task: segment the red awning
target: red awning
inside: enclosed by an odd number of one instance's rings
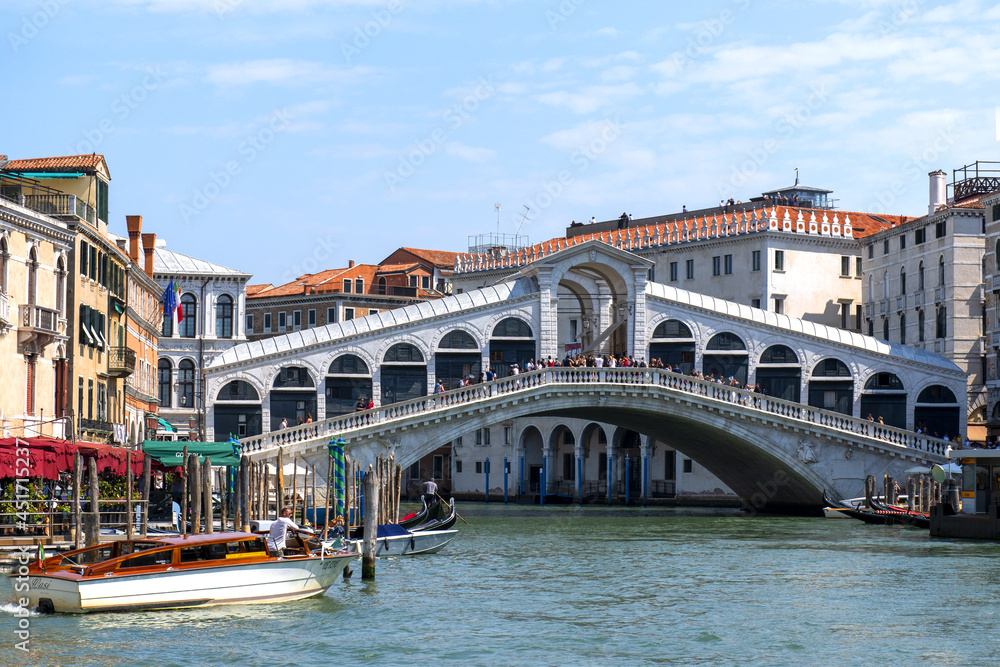
[[[50,479],[57,479],[61,472],[72,471],[74,452],[79,451],[84,458],[84,466],[91,456],[96,460],[98,472],[108,471],[121,476],[125,476],[130,450],[106,444],[77,442],[75,446],[72,442],[46,437],[33,437],[29,438],[10,438],[0,439],[0,478],[11,477],[19,477],[18,473],[24,471],[24,461],[18,461],[17,449],[26,445],[28,450],[28,477]],[[142,451],[131,451],[131,462],[133,473],[137,476],[142,476],[144,455]]]

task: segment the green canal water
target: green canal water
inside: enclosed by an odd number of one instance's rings
[[[925,531],[865,525],[854,520],[748,517],[730,511],[466,505],[459,507],[470,525],[459,524],[459,537],[438,555],[379,561],[375,583],[339,582],[322,597],[285,604],[129,614],[31,616],[30,654],[13,649],[15,621],[8,603],[1,624],[0,664],[49,665],[400,665],[446,663],[464,665],[621,665],[625,664],[742,665],[1000,665],[1000,544],[930,540]],[[11,600],[10,582],[1,582],[0,596]]]

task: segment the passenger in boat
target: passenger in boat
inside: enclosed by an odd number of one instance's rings
[[[342,516],[336,516],[333,525],[328,532],[328,539],[345,538],[344,519]]]
[[[280,517],[271,524],[269,532],[269,536],[274,544],[277,557],[283,557],[286,544],[286,537],[289,528],[296,530],[308,530],[299,526],[291,519],[292,511],[290,507],[284,507]]]

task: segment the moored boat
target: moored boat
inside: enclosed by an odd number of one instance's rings
[[[180,536],[169,536],[111,542],[68,552],[30,564],[26,576],[27,590],[17,594],[28,598],[29,607],[44,612],[84,613],[89,612],[167,609],[289,601],[321,594],[329,588],[357,553],[324,549],[314,537],[290,531],[283,558],[270,553],[263,535],[235,532]],[[16,569],[11,577],[20,576]]]
[[[436,553],[453,539],[457,533],[457,529],[424,530],[416,531],[407,530],[396,524],[378,525],[376,544],[376,557],[383,557],[403,555],[415,555]],[[345,546],[361,554],[363,546],[363,539],[354,539],[347,542]]]

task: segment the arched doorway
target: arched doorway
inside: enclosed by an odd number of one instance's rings
[[[691,330],[686,324],[677,320],[667,320],[658,324],[653,333],[649,348],[649,358],[651,362],[655,359],[659,359],[664,367],[679,368],[682,373],[689,374],[694,370],[695,356],[695,340]]]
[[[517,363],[522,370],[526,363],[537,356],[536,345],[531,327],[521,319],[513,317],[509,317],[502,320],[494,327],[490,340],[490,368],[500,377],[508,375],[512,364]]]
[[[381,404],[386,405],[418,398],[427,394],[427,368],[423,354],[415,345],[407,343],[398,343],[389,348],[380,367]]]
[[[745,386],[748,379],[748,355],[745,343],[739,336],[729,332],[723,332],[717,334],[710,339],[703,353],[703,365],[702,372],[706,378],[713,376],[727,381],[731,377]]]
[[[530,425],[521,432],[520,439],[521,460],[518,465],[518,470],[520,493],[535,494],[540,493],[541,483],[541,476],[543,461],[543,438],[537,427]]]
[[[373,385],[371,372],[367,364],[358,356],[351,354],[345,354],[334,359],[329,368],[325,380],[325,397],[326,417],[330,418],[353,412],[360,397],[368,398],[372,396]]]
[[[314,419],[317,413],[316,408],[317,397],[314,382],[306,367],[289,366],[281,369],[273,383],[270,395],[270,431],[278,430],[281,426],[282,418],[286,419],[289,426],[293,426],[306,421],[311,415]]]
[[[226,440],[230,435],[239,438],[262,434],[262,406],[258,392],[249,382],[234,379],[222,387],[217,395],[214,407],[214,436],[217,441]]]
[[[446,390],[457,388],[459,380],[470,377],[474,380],[478,380],[482,364],[482,357],[479,346],[471,335],[459,329],[455,329],[445,334],[441,339],[438,345],[438,350],[435,354],[435,379],[442,382]]]
[[[618,442],[617,456],[613,470],[613,474],[617,481],[621,482],[616,490],[623,495],[627,493],[632,500],[640,497],[642,490],[642,467],[641,446],[642,436],[634,431],[620,428],[617,434]]]
[[[755,379],[765,395],[796,402],[800,402],[801,384],[801,368],[798,357],[792,349],[784,345],[773,345],[763,352],[756,367]]]
[[[812,372],[808,389],[810,406],[849,415],[853,415],[853,398],[854,384],[850,370],[846,364],[838,359],[832,358],[826,358],[817,363]]]
[[[949,388],[939,385],[932,385],[923,389],[918,395],[914,410],[914,428],[919,428],[921,432],[942,437],[950,437],[961,433],[961,410],[955,394]]]
[[[866,382],[862,393],[860,410],[862,418],[871,415],[876,422],[881,418],[884,424],[906,429],[906,392],[902,382],[894,373],[880,372],[872,375]]]

